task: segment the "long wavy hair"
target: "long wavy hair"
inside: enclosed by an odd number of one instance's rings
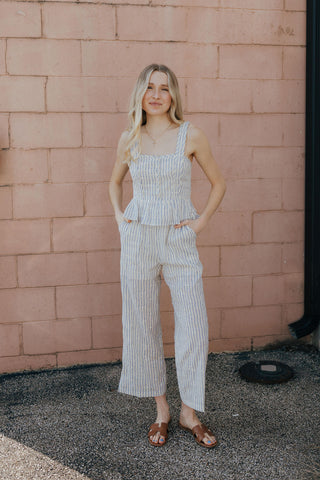
[[[124,161],[129,164],[131,160],[135,160],[141,155],[141,126],[145,125],[147,120],[146,113],[142,108],[142,100],[149,84],[151,74],[155,71],[162,72],[167,75],[169,92],[172,99],[170,108],[168,112],[169,117],[173,123],[180,125],[183,121],[183,116],[181,99],[178,82],[176,76],[172,70],[166,66],[161,64],[151,64],[144,68],[137,80],[130,99],[129,111],[128,115],[129,119],[128,131],[129,133],[125,153]]]

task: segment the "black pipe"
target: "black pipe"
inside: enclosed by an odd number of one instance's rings
[[[307,28],[306,71],[306,124],[305,147],[306,152],[305,165],[305,258],[304,316],[299,320],[288,325],[289,329],[294,338],[300,338],[313,332],[319,324],[320,320],[320,197],[320,96],[319,92],[320,80],[320,71],[319,67],[320,55],[320,5],[319,0],[307,0]]]

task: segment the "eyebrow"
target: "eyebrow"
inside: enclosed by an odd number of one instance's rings
[[[168,87],[168,84],[160,84],[160,86],[164,86]],[[150,82],[149,81],[149,85],[154,85],[154,83]]]

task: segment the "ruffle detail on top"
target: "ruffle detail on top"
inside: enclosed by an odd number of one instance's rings
[[[124,217],[128,219],[140,222],[141,224],[157,226],[164,225],[172,225],[179,224],[182,220],[195,219],[200,217],[192,203],[191,200],[181,199],[162,200],[156,199],[141,199],[133,198],[124,211]]]

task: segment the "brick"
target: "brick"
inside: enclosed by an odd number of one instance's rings
[[[281,306],[256,307],[250,307],[224,310],[222,318],[221,334],[222,338],[262,336],[269,335],[281,334]]]
[[[217,76],[218,58],[217,45],[204,44],[200,45],[195,44],[191,44],[163,42],[154,42],[151,49],[149,42],[141,42],[137,43],[133,42],[105,41],[82,41],[82,67],[84,75],[94,75],[122,77],[130,77],[133,87],[136,80],[132,73],[141,71],[146,65],[154,62],[161,63],[171,66],[175,73],[179,77],[193,77],[196,71],[198,77],[214,78]],[[113,65],[112,72],[110,72],[110,65]]]
[[[116,79],[93,77],[74,78],[70,77],[52,77],[48,79],[47,88],[47,101],[48,111],[71,112],[88,112],[92,111],[99,112],[113,112],[117,110],[117,91],[119,87],[119,83]]]
[[[43,39],[8,39],[7,54],[7,60],[8,72],[12,75],[60,75],[77,76],[81,74],[81,58],[80,41],[74,40],[63,40]]]
[[[215,9],[195,8],[189,10],[187,29],[189,33],[189,41],[196,42],[206,42],[222,44],[273,44],[277,45],[288,44],[294,44],[301,45],[305,44],[305,17],[303,12],[285,12],[274,10],[265,10],[261,11],[257,10],[233,9]]]
[[[54,288],[17,288],[15,289],[8,289],[0,290],[0,301],[1,305],[0,322],[3,323],[17,323],[41,320],[49,320],[55,318],[54,296]]]
[[[23,356],[8,357],[4,357],[0,358],[0,373],[9,373],[26,371],[35,370],[47,369],[51,369],[57,366],[56,361],[56,355]]]
[[[243,113],[248,113],[251,111],[252,97],[252,82],[247,80],[219,79],[197,79],[187,81],[187,112],[215,112],[232,113],[236,112]],[[241,95],[238,94],[241,90]]]
[[[284,124],[284,116],[275,114],[261,115],[263,114],[247,115],[242,114],[238,115],[221,115],[220,120],[221,129],[220,142],[223,145],[241,145],[246,146],[250,145],[255,146],[281,146],[283,139],[283,130],[287,128]]]
[[[188,40],[192,42],[207,42],[220,44],[227,43],[251,43],[251,30],[247,26],[253,22],[253,12],[242,10],[213,9],[201,8],[193,8],[188,11],[187,31],[189,32]]]
[[[246,306],[251,304],[251,284],[252,282],[251,277],[244,277],[208,277],[203,279],[204,288],[207,308],[219,308],[241,306]]]
[[[4,220],[0,222],[1,235],[0,238],[0,250],[2,255],[10,255],[32,253],[41,253],[50,251],[50,224],[48,220]]]
[[[221,170],[223,175],[227,180],[232,179],[246,179],[253,178],[266,179],[270,178],[274,179],[283,177],[300,179],[304,179],[304,148],[298,147],[258,147],[236,146],[214,145],[214,156]],[[193,171],[193,178],[206,180],[205,175],[196,162],[194,162]]]
[[[265,276],[257,277],[253,279],[253,305],[267,305],[272,304],[276,305],[284,303],[284,277],[281,275],[275,275],[271,276]]]
[[[38,184],[36,185],[22,185],[14,187],[14,214],[15,218],[59,217],[83,216],[83,192],[82,185],[72,184]]]
[[[23,3],[15,1],[4,1],[0,3],[0,31],[2,37],[41,37],[41,18],[40,5],[35,3]]]
[[[215,145],[214,148],[213,155],[224,177],[228,181],[229,179],[252,178],[260,177],[253,172],[252,147],[244,146],[235,146]],[[200,177],[200,171],[201,173],[201,179],[206,179],[205,175],[197,164],[197,162],[194,162],[194,169],[193,175],[195,178]]]
[[[120,284],[116,284],[98,285],[88,285],[80,286],[56,287],[57,303],[58,318],[68,318],[107,315],[121,314],[121,297]]]
[[[230,339],[221,339],[211,340],[209,343],[209,352],[219,353],[226,352],[230,352],[251,351],[251,338],[232,338]]]
[[[35,148],[79,147],[81,144],[81,118],[80,114],[74,113],[59,113],[39,114],[13,113],[11,116],[11,131],[12,145],[16,147]]]
[[[19,327],[16,325],[0,325],[0,346],[1,356],[5,357],[8,356],[12,356],[19,355]]]
[[[220,208],[223,211],[244,211],[252,209],[257,210],[273,210],[281,208],[281,179],[246,179],[244,180],[229,180],[228,184],[228,188]],[[254,197],[254,205],[251,203]]]
[[[17,286],[16,263],[15,257],[11,256],[6,256],[8,257],[0,257],[0,288],[8,288],[15,287]]]
[[[265,81],[260,81],[256,82],[256,87],[253,93],[253,110],[258,113],[267,113],[271,112],[278,113],[303,113],[305,110],[305,81],[289,80],[267,80]]]
[[[278,10],[283,10],[283,0],[269,0],[266,3],[265,0],[220,0],[220,6],[223,8],[232,8],[247,9]]]
[[[127,115],[121,114],[97,113],[83,113],[83,138],[84,146],[89,147],[111,147],[116,148],[121,134],[127,126]]]
[[[32,322],[23,325],[23,345],[25,354],[44,354],[60,352],[62,351],[85,350],[91,348],[91,320],[88,318],[83,318],[79,319],[63,320],[37,322]]]
[[[11,187],[6,187],[4,186],[0,188],[0,219],[8,219],[12,218],[12,191]]]
[[[304,217],[303,212],[262,212],[253,214],[253,239],[255,243],[263,242],[298,242],[303,240],[304,234]]]
[[[110,349],[106,349],[92,350],[76,352],[63,352],[57,354],[57,363],[59,367],[78,365],[90,364],[105,363],[115,362],[120,360],[122,356],[122,350],[117,348]]]
[[[304,12],[297,12],[261,11],[259,12],[255,12],[255,21],[251,28],[252,38],[252,42],[256,44],[294,45],[305,45],[306,41],[306,20]]]
[[[306,1],[307,0],[285,0],[285,9],[287,10],[306,11],[306,6],[307,8]]]
[[[221,337],[221,311],[217,309],[207,309],[208,320],[209,332],[209,341],[215,339],[217,339]]]
[[[43,26],[44,36],[51,38],[78,39],[97,39],[95,40],[112,39],[115,37],[115,11],[113,7],[105,5],[55,4],[43,4]]]
[[[67,285],[82,284],[87,283],[86,264],[86,258],[84,253],[71,253],[69,254],[26,255],[18,257],[18,278],[20,287],[37,287],[44,286]]]
[[[122,347],[122,330],[121,315],[113,315],[109,316],[99,317],[92,318],[93,348],[97,349],[102,348],[118,348]]]
[[[6,72],[6,39],[0,39],[0,74],[5,74]]]
[[[9,146],[9,115],[7,114],[0,114],[0,140],[1,148],[8,148]]]
[[[86,214],[90,216],[99,216],[112,215],[114,212],[112,205],[109,199],[107,185],[104,183],[93,183],[86,186]]]
[[[254,274],[277,273],[281,272],[281,245],[248,245],[246,246],[225,246],[221,247],[221,271],[222,275],[243,275]]]
[[[50,150],[50,161],[53,183],[80,182],[89,182],[106,181],[110,179],[111,174],[116,157],[116,150],[109,148],[81,148],[77,149],[54,149]]]
[[[253,305],[262,305],[288,303],[300,303],[303,299],[303,275],[298,273],[291,273],[293,274],[266,276],[253,278]]]
[[[259,148],[253,148],[253,154],[252,165],[253,173],[256,177],[267,178],[296,178],[294,179],[304,178],[304,165],[305,161],[304,148],[296,147],[267,148],[261,147]]]
[[[168,5],[175,6],[189,6],[194,7],[195,5],[195,1],[193,0],[151,0],[151,4],[153,5],[170,6]],[[197,0],[196,5],[198,7],[219,7],[220,5],[220,0]]]
[[[283,146],[305,146],[305,115],[301,114],[288,114],[283,116]]]
[[[218,276],[219,274],[219,260],[220,262],[219,247],[207,247],[203,246],[198,249],[200,260],[203,265],[203,277]]]
[[[219,115],[202,113],[203,114],[199,114],[195,113],[196,114],[188,114],[184,116],[184,120],[189,121],[193,124],[202,129],[206,135],[208,139],[210,145],[213,150],[218,141],[219,131]]]
[[[25,183],[42,183],[48,181],[48,176],[47,153],[45,150],[31,150],[12,149],[4,151],[0,151],[1,164],[0,177],[0,184]]]
[[[44,98],[45,80],[44,78],[29,77],[16,77],[12,76],[0,76],[0,111],[7,112],[24,111],[39,112],[43,112],[45,108]]]
[[[292,303],[294,304],[289,304],[283,305],[282,309],[283,329],[283,333],[288,333],[288,329],[287,325],[294,322],[299,320],[303,317],[304,313],[304,303]]]
[[[188,31],[186,27],[186,15],[187,9],[181,8],[174,8],[169,6],[165,8],[161,7],[141,6],[125,6],[117,8],[118,32],[118,36],[120,40],[132,40],[163,41],[164,38],[167,41],[186,41],[188,36]]]
[[[205,229],[199,234],[198,233],[197,242],[199,246],[245,244],[251,242],[251,217],[249,213],[235,212],[222,212],[224,213],[216,212]]]
[[[282,246],[282,271],[285,273],[304,272],[304,245],[303,241],[298,243],[284,244]]]
[[[283,74],[284,78],[289,79],[305,79],[306,75],[306,48],[299,46],[287,46],[283,48]]]
[[[292,341],[292,336],[288,335],[271,335],[259,337],[254,337],[252,340],[252,346],[254,350],[257,349],[264,349],[264,348],[278,345],[281,346],[281,344],[286,343]]]
[[[282,47],[276,46],[250,45],[224,45],[220,46],[219,78],[264,79],[278,79],[282,78]]]
[[[303,210],[305,204],[304,200],[305,194],[305,184],[304,179],[290,179],[284,178],[282,187],[283,205],[284,210]]]
[[[299,303],[303,301],[304,295],[304,273],[292,273],[284,275],[284,287],[285,303]]]
[[[54,251],[79,251],[102,250],[107,247],[118,248],[120,244],[118,227],[113,217],[96,218],[92,217],[87,217],[83,218],[55,219],[53,223],[53,243]]]
[[[87,255],[88,273],[89,283],[95,284],[98,283],[106,283],[119,282],[120,278],[120,250],[109,250],[111,251],[95,252],[89,252]]]

